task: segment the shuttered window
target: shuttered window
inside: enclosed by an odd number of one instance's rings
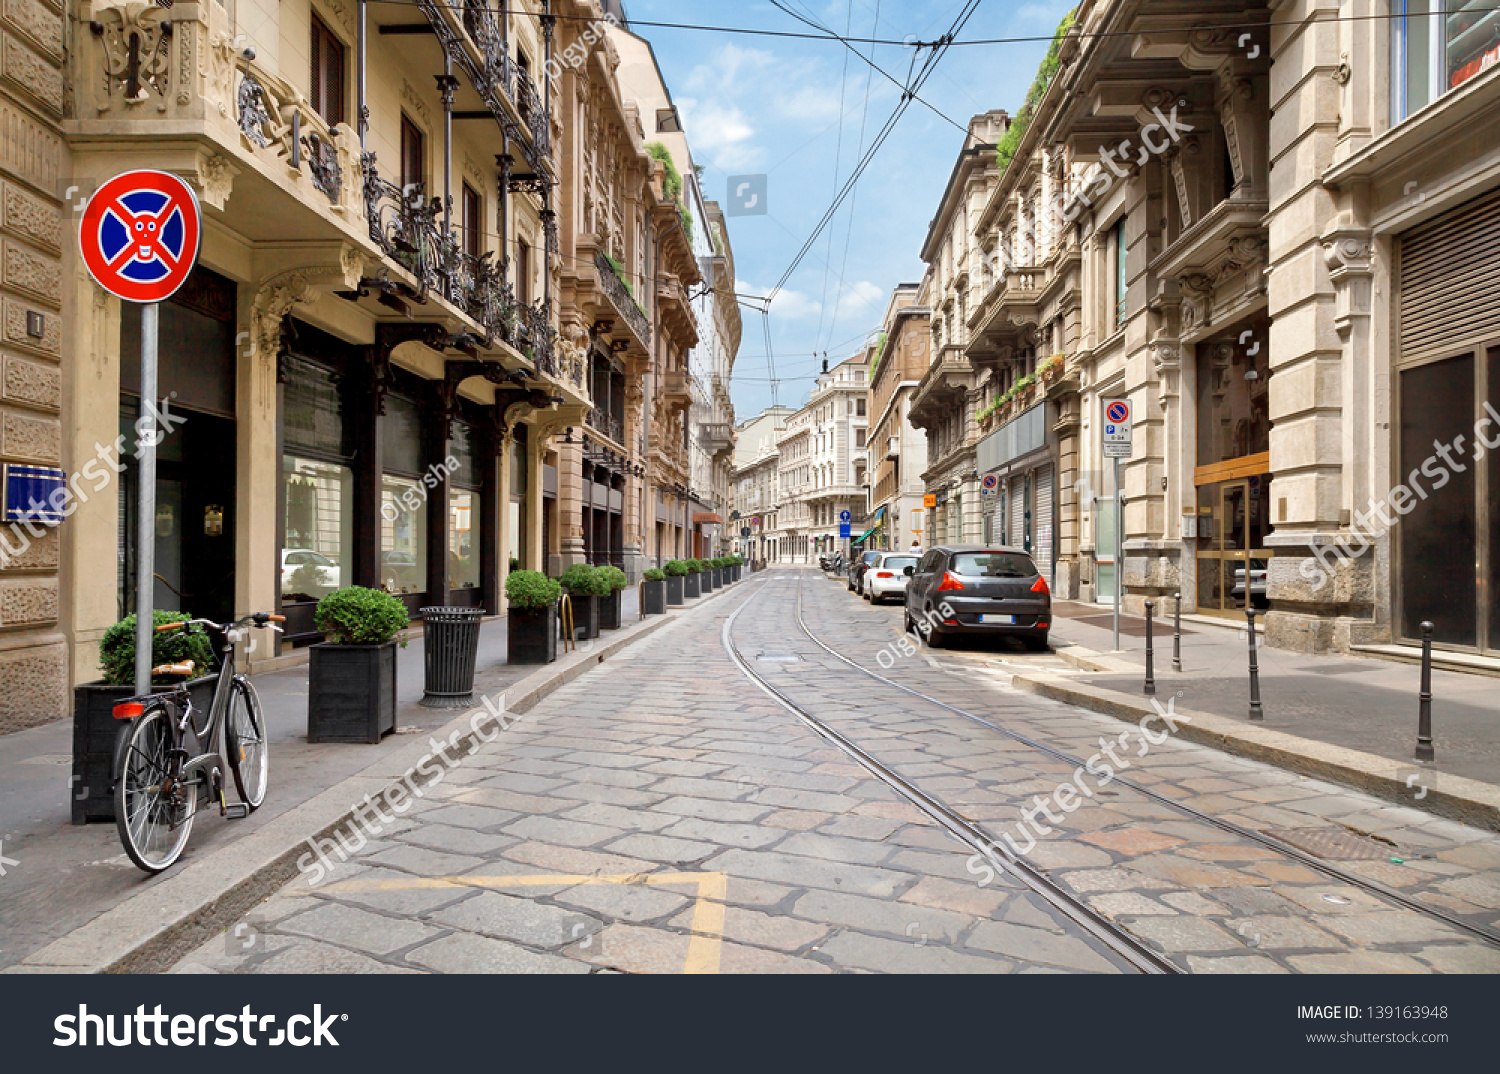
[[[1400,357],[1404,361],[1469,349],[1500,334],[1500,206],[1500,187],[1493,191],[1429,221],[1403,236],[1400,243]]]
[[[310,99],[313,109],[332,127],[344,122],[345,51],[341,43],[317,16],[311,17],[311,56]]]
[[[401,183],[403,188],[424,182],[424,137],[422,131],[403,114],[401,130]]]
[[[480,254],[482,246],[481,238],[482,214],[480,195],[467,183],[462,184],[462,224],[465,252],[472,256],[476,257]]]

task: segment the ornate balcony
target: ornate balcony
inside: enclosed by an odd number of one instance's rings
[[[600,285],[616,312],[636,336],[643,348],[649,352],[651,340],[651,328],[645,313],[628,290],[608,257],[601,251],[596,251],[594,259]]]
[[[623,421],[619,418],[611,415],[601,407],[595,407],[590,409],[586,417],[586,425],[617,444],[624,445]]]
[[[715,456],[733,447],[734,443],[733,427],[727,423],[706,423],[701,426],[701,440],[704,448],[711,455]]]

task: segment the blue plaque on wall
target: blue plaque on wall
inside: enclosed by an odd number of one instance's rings
[[[60,523],[65,515],[55,507],[51,498],[56,490],[65,486],[66,475],[62,469],[11,463],[5,463],[3,470],[5,508],[4,520],[10,522],[28,520],[45,523]]]

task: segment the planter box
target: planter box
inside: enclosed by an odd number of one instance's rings
[[[742,577],[743,564],[736,564],[731,567],[732,576],[732,580],[736,582],[740,581]]]
[[[668,575],[665,580],[667,604],[671,606],[679,606],[684,604],[685,582],[685,576],[678,576]]]
[[[615,590],[609,595],[598,599],[599,609],[599,624],[601,630],[617,630],[621,628],[622,590]]]
[[[704,596],[714,591],[717,586],[717,580],[713,568],[708,568],[700,573],[700,591]]]
[[[342,645],[325,642],[309,646],[308,743],[377,743],[384,734],[396,730],[396,640],[379,645]]]
[[[643,582],[640,591],[641,606],[643,614],[649,615],[666,613],[668,600],[667,595],[669,579],[655,581],[647,580]]]
[[[116,702],[135,695],[134,688],[97,681],[78,685],[74,691],[72,779],[70,784],[71,820],[76,826],[92,821],[111,821],[115,819],[113,792],[115,752],[119,729],[126,722],[113,719],[112,708]],[[191,680],[188,687],[200,728],[207,719],[217,679],[216,673]],[[166,687],[155,687],[153,693],[166,692]]]
[[[684,594],[687,599],[694,599],[699,598],[702,594],[702,586],[699,572],[695,572],[684,576]]]
[[[601,598],[595,595],[574,596],[569,594],[572,611],[572,623],[575,634],[574,641],[578,640],[579,632],[585,640],[599,637],[600,625],[600,613],[599,606]]]
[[[557,605],[550,605],[544,609],[534,610],[510,607],[507,621],[508,649],[508,664],[546,664],[557,660]]]

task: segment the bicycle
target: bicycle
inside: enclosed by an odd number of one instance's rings
[[[284,616],[255,612],[226,625],[199,618],[155,627],[157,633],[196,627],[223,638],[219,671],[209,712],[200,729],[186,684],[196,670],[193,660],[153,667],[151,676],[181,676],[171,691],[127,698],[116,703],[111,711],[116,719],[131,721],[120,729],[116,744],[114,794],[117,829],[130,859],[145,872],[156,874],[172,866],[184,851],[198,807],[217,796],[221,817],[241,820],[263,803],[269,773],[264,723],[257,694],[247,678],[235,671],[234,646],[251,627],[278,630]],[[232,804],[225,802],[223,768],[231,770],[240,801]]]

